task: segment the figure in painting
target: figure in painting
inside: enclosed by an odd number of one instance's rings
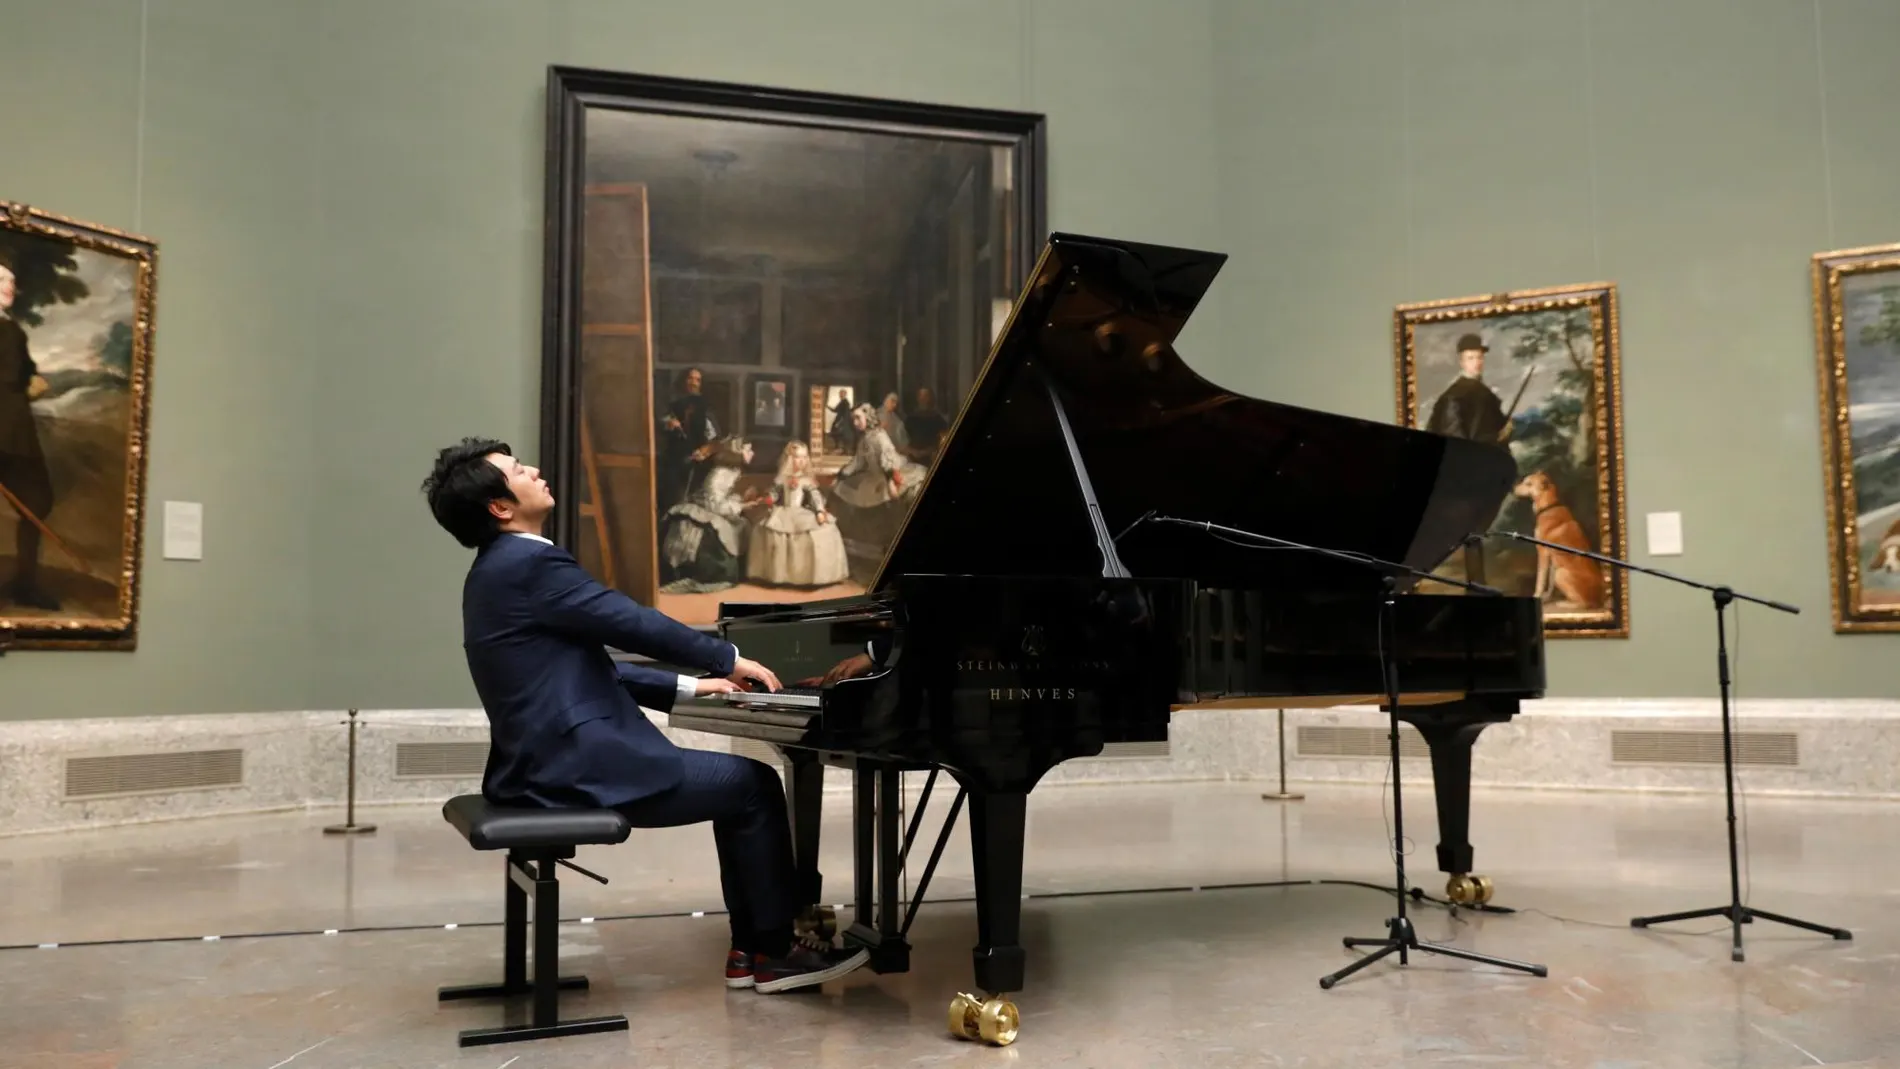
[[[1434,433],[1487,442],[1501,442],[1509,438],[1509,422],[1499,397],[1483,380],[1485,360],[1488,348],[1477,333],[1466,333],[1459,338],[1457,347],[1461,373],[1440,395],[1434,404],[1425,429]]]
[[[795,440],[788,443],[782,453],[767,515],[751,531],[745,570],[748,579],[773,586],[820,587],[846,581],[849,567],[843,538],[812,473],[808,444]]]
[[[899,395],[894,392],[886,395],[882,403],[882,407],[877,416],[878,423],[898,451],[907,452],[910,445],[910,437],[903,417],[899,410],[900,400]]]
[[[680,374],[676,384],[676,393],[665,409],[660,421],[657,449],[656,494],[658,508],[664,510],[685,499],[692,488],[697,468],[714,452],[719,434],[706,397],[702,392],[703,376],[699,368],[688,368]]]
[[[921,487],[926,472],[922,466],[905,458],[883,426],[877,411],[865,403],[852,412],[852,426],[858,438],[856,452],[839,470],[834,493],[846,503],[861,509],[871,509],[899,499]]]
[[[27,334],[9,314],[17,294],[16,277],[10,266],[0,262],[0,487],[17,518],[16,567],[12,581],[0,589],[0,597],[21,605],[52,611],[61,605],[39,585],[41,526],[54,502],[53,485],[31,404],[47,392],[49,386],[29,352]]]
[[[718,443],[705,460],[706,470],[682,501],[667,508],[661,519],[662,544],[661,555],[662,580],[674,593],[693,589],[719,589],[737,583],[742,576],[747,532],[743,514],[752,502],[749,496],[740,494],[736,484],[755,453],[750,443],[735,435]]]
[[[932,390],[928,388],[921,388],[916,391],[914,411],[905,419],[910,445],[906,451],[913,459],[926,462],[934,459],[940,442],[950,426],[948,419],[937,409]]]

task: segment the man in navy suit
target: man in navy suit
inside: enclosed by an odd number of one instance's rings
[[[732,936],[726,967],[727,986],[771,993],[819,984],[856,969],[869,958],[794,937],[796,879],[783,784],[771,767],[747,757],[677,747],[644,715],[641,705],[669,712],[678,697],[737,690],[748,681],[775,691],[781,684],[768,668],[742,657],[731,643],[690,628],[595,581],[571,556],[541,535],[554,498],[536,468],[518,462],[507,443],[484,439],[466,439],[440,451],[423,488],[434,517],[461,544],[477,551],[463,589],[464,649],[474,685],[489,719],[491,748],[482,788],[489,801],[505,805],[615,808],[639,828],[712,822]],[[702,670],[707,677],[682,676],[612,659],[608,647]]]

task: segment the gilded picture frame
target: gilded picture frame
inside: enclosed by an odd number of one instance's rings
[[[938,433],[960,407],[992,342],[996,308],[1018,293],[1046,232],[1044,116],[557,66],[548,69],[541,459],[557,500],[549,534],[602,581],[692,627],[714,628],[722,603],[796,603],[863,593],[934,459]],[[829,416],[809,411],[807,386],[851,383],[857,406]]]
[[[151,238],[0,199],[0,646],[13,649],[135,650],[139,622],[158,248]]]
[[[1811,281],[1832,619],[1835,633],[1900,632],[1900,243],[1817,252],[1811,257]]]
[[[1490,531],[1508,530],[1627,560],[1620,334],[1616,285],[1594,282],[1397,305],[1394,314],[1397,417],[1402,426],[1500,442],[1518,461],[1519,481],[1500,506]],[[1482,548],[1486,583],[1512,595],[1542,598],[1546,637],[1627,638],[1631,630],[1628,571],[1500,536],[1487,539]],[[1451,578],[1466,578],[1463,554],[1456,554],[1438,570]],[[1449,591],[1455,588],[1425,584],[1420,589]]]

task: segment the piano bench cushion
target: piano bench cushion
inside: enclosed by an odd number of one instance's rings
[[[452,797],[443,807],[444,818],[477,850],[523,849],[624,843],[632,829],[626,817],[612,809],[518,807],[494,805],[478,794]]]

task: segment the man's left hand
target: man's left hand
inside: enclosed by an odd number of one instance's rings
[[[704,696],[711,694],[728,693],[739,691],[743,689],[740,685],[728,679],[722,678],[697,678],[695,682],[695,695]]]

